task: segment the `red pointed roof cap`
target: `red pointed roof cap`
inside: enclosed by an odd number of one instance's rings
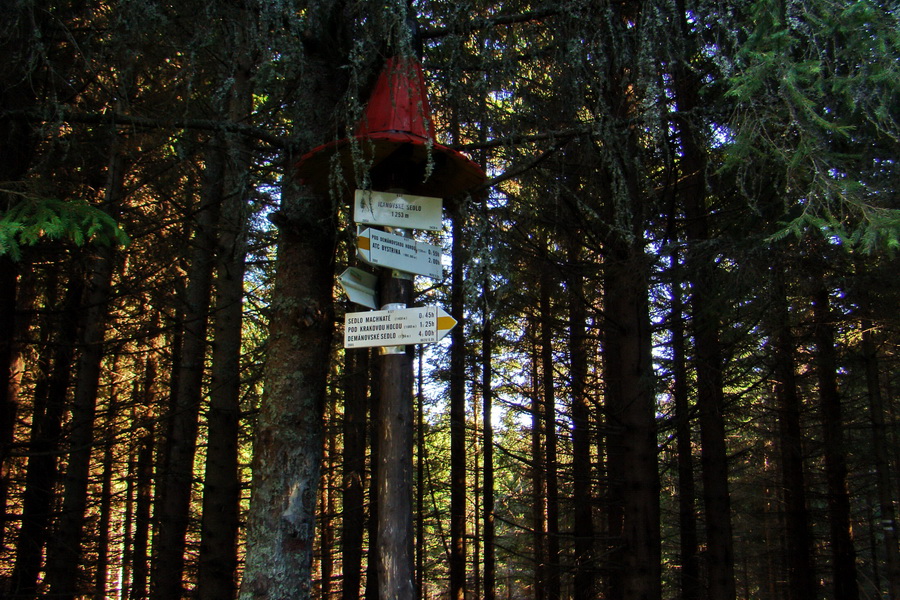
[[[382,191],[399,188],[411,194],[447,198],[475,188],[487,179],[480,167],[458,151],[436,143],[423,73],[418,60],[408,57],[394,57],[387,61],[376,83],[366,108],[353,137],[320,146],[301,157],[296,166],[296,173],[304,183],[323,193],[328,191],[332,181],[330,176],[333,168],[339,165],[344,179],[355,175],[354,160],[361,158],[368,164],[370,182],[373,189]]]
[[[424,139],[435,139],[434,131],[422,68],[416,59],[405,57],[394,57],[387,61],[377,80],[363,116],[358,125],[355,135],[359,137],[370,137],[374,134],[384,132],[400,132]]]

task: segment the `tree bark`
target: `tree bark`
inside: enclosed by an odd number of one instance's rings
[[[695,70],[689,67],[686,58],[680,57],[674,65],[675,91],[679,112],[675,120],[682,146],[678,190],[683,206],[686,222],[686,234],[690,249],[686,258],[691,291],[692,326],[695,344],[697,383],[697,407],[700,423],[702,479],[708,543],[707,564],[709,596],[718,600],[732,600],[736,597],[733,543],[724,416],[723,367],[719,335],[719,309],[716,305],[715,265],[702,247],[709,241],[709,225],[705,206],[707,191],[707,169],[706,144],[702,131],[687,117],[699,106],[701,83]],[[686,57],[696,44],[689,34],[688,13],[683,2],[679,0],[675,32]]]
[[[414,429],[412,355],[408,346],[402,353],[383,353],[380,357],[379,382],[380,396],[377,422],[379,431],[377,484],[378,488],[378,546],[378,570],[380,597],[401,600],[415,599],[414,570],[415,560],[413,548],[413,484],[412,464]],[[381,269],[381,299],[384,304],[398,303],[408,305],[412,295],[412,280],[392,277],[391,269]]]
[[[464,257],[465,237],[462,208],[452,213],[452,234],[451,315],[457,322],[457,326],[451,331],[450,368],[450,412],[451,474],[450,527],[451,541],[449,565],[450,573],[450,600],[465,600],[466,584],[466,438],[465,395],[466,391],[464,313]]]
[[[546,597],[550,600],[559,600],[561,593],[561,572],[559,530],[559,504],[556,413],[552,323],[554,317],[550,299],[555,285],[551,274],[555,270],[545,254],[540,277],[540,293],[539,304],[541,329],[540,352],[543,402],[546,502],[546,540],[547,544],[546,559]]]
[[[154,542],[154,557],[150,596],[152,600],[167,600],[183,596],[186,536],[190,520],[191,491],[206,359],[208,322],[217,225],[223,196],[224,157],[220,148],[210,148],[206,155],[203,190],[196,223],[183,303],[181,362],[177,365],[171,410],[167,418],[167,435],[164,441],[162,469],[157,475],[154,514],[157,526]]]
[[[681,276],[676,274],[672,287],[672,303],[670,325],[672,338],[673,372],[672,392],[675,414],[677,445],[677,470],[679,526],[680,600],[697,600],[701,595],[699,549],[697,529],[696,500],[691,419],[685,336],[684,308]],[[672,269],[680,272],[677,255],[672,256]]]
[[[22,320],[17,308],[18,292],[18,269],[8,256],[0,256],[0,547],[4,547],[6,524],[9,510],[7,506],[10,478],[10,449],[14,441],[15,426],[19,411],[18,391],[23,365],[20,345],[17,341],[16,331],[22,328]]]
[[[73,599],[78,593],[78,570],[71,567],[81,563],[85,513],[87,508],[91,458],[93,449],[96,411],[107,326],[112,277],[115,265],[115,250],[110,247],[99,247],[88,261],[88,284],[84,299],[79,343],[80,351],[76,368],[76,378],[68,445],[68,461],[64,481],[62,509],[56,525],[56,530],[47,550],[46,581],[52,595],[63,600]],[[124,183],[124,158],[118,151],[118,146],[114,141],[109,163],[104,210],[114,217],[118,215]]]
[[[847,479],[846,451],[844,443],[842,407],[837,385],[837,359],[834,344],[834,327],[830,307],[829,290],[819,278],[814,281],[813,309],[815,325],[816,361],[815,369],[819,387],[819,398],[822,417],[824,452],[833,582],[833,599],[838,600],[859,600],[856,566],[856,552],[851,533],[850,506]]]
[[[778,401],[778,416],[780,439],[780,456],[782,480],[784,492],[785,531],[788,592],[790,600],[813,600],[817,595],[814,566],[812,559],[812,538],[807,507],[802,443],[801,412],[802,405],[796,382],[794,354],[795,343],[790,328],[788,307],[784,281],[784,274],[780,266],[775,266],[773,278],[773,318],[772,331],[775,342],[775,394]]]
[[[253,489],[247,535],[247,556],[240,597],[244,599],[305,599],[310,597],[314,521],[322,448],[322,422],[326,384],[334,325],[332,294],[336,226],[331,202],[291,183],[283,187],[276,283],[273,298],[265,381],[266,388],[257,426],[253,465]]]
[[[364,502],[364,489],[366,458],[367,405],[369,350],[352,350],[345,353],[345,387],[343,432],[342,513],[341,549],[342,571],[342,600],[358,600],[360,596],[365,519]]]
[[[596,597],[595,583],[594,548],[593,498],[591,479],[591,439],[590,408],[586,391],[588,366],[587,315],[586,300],[584,294],[584,277],[580,268],[582,259],[579,239],[570,239],[568,252],[569,272],[567,283],[569,310],[569,344],[571,392],[573,494],[574,512],[573,518],[574,538],[574,582],[573,599],[578,600],[591,600]]]
[[[148,420],[144,420],[138,430],[140,432],[137,443],[134,528],[133,548],[131,555],[131,568],[132,578],[128,600],[146,600],[148,596],[148,589],[150,565],[149,548],[150,544],[152,497],[154,434],[152,425]]]
[[[482,512],[484,539],[484,600],[496,600],[496,564],[494,510],[494,478],[492,407],[493,402],[492,373],[493,334],[492,321],[492,294],[488,280],[486,277],[482,284],[483,313],[482,318],[482,338],[481,375],[483,426],[484,430],[483,449],[483,468],[484,472]]]
[[[614,572],[610,582],[608,598],[658,600],[661,595],[659,485],[655,415],[655,400],[652,383],[652,362],[650,352],[650,328],[646,281],[647,265],[640,246],[623,240],[609,244],[605,267],[604,290],[604,349],[607,421],[611,431],[608,440],[608,459],[609,485],[613,490],[611,500],[616,504],[611,510],[610,534],[617,545],[612,554]]]
[[[538,319],[532,316],[528,323],[531,348],[530,362],[531,366],[531,440],[532,514],[532,527],[534,574],[533,579],[534,600],[543,600],[546,596],[546,556],[545,542],[546,538],[545,503],[545,471],[543,467],[544,456],[542,440],[543,423],[541,405],[541,395],[538,388],[540,379],[537,323]]]
[[[72,275],[58,318],[58,323],[48,323],[44,326],[56,330],[56,336],[48,336],[56,346],[46,346],[42,351],[44,355],[52,353],[52,359],[41,357],[41,379],[35,384],[31,437],[28,448],[29,454],[25,478],[25,489],[23,494],[21,524],[16,545],[16,557],[11,580],[11,596],[24,599],[36,597],[38,578],[42,564],[42,558],[51,518],[53,491],[58,478],[58,453],[61,441],[62,421],[68,403],[67,398],[77,332],[78,312],[84,285],[78,273]],[[48,287],[48,298],[57,292],[55,283]]]
[[[225,139],[228,157],[224,169],[226,186],[218,231],[218,241],[215,262],[215,290],[214,334],[211,356],[211,378],[207,419],[207,449],[203,491],[200,551],[198,561],[198,596],[200,600],[227,600],[235,597],[237,590],[237,545],[240,522],[239,508],[241,493],[241,481],[239,471],[238,440],[240,431],[241,363],[245,263],[249,225],[250,161],[249,151],[244,141],[234,135]],[[229,118],[236,123],[248,118],[251,100],[251,69],[245,58],[239,58],[232,77],[234,84],[229,101]],[[247,20],[248,16],[240,13],[234,18]]]

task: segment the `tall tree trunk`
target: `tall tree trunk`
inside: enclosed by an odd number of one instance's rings
[[[281,207],[272,217],[279,227],[278,255],[269,329],[269,342],[265,373],[265,390],[255,434],[252,494],[247,526],[246,562],[239,595],[242,600],[263,599],[296,600],[310,598],[314,521],[322,448],[322,421],[334,326],[333,285],[337,219],[337,207],[328,193],[319,193],[291,177],[288,171],[282,188]],[[301,63],[303,76],[294,123],[299,149],[308,150],[332,139],[337,107],[342,106],[347,81],[342,48],[333,42],[344,37],[342,3],[314,1],[307,3],[304,24],[304,52],[295,58]],[[286,157],[289,169],[296,157]]]
[[[880,384],[878,350],[874,338],[875,334],[872,322],[864,319],[862,323],[862,348],[865,365],[870,418],[872,425],[872,446],[875,454],[874,463],[876,472],[879,509],[884,536],[888,588],[890,600],[900,600],[900,546],[898,542],[896,515],[892,498],[891,471],[887,450],[889,447],[884,416],[884,406]]]
[[[259,598],[305,599],[310,597],[314,521],[322,448],[322,419],[334,324],[332,294],[336,229],[332,202],[290,182],[282,189],[282,206],[279,212],[280,233],[265,379],[265,392],[257,426],[253,465],[253,488],[247,534],[247,556],[240,596],[247,600]]]
[[[528,324],[530,330],[527,337],[531,339],[531,394],[532,398],[530,410],[531,416],[531,434],[532,518],[532,528],[534,571],[533,582],[534,600],[543,600],[546,596],[546,558],[545,483],[544,456],[542,440],[543,423],[541,405],[541,395],[538,389],[540,381],[537,318],[531,317]]]
[[[335,474],[337,467],[337,432],[333,425],[336,421],[336,399],[331,399],[329,410],[329,422],[332,426],[327,437],[325,449],[325,472],[322,479],[322,507],[321,512],[324,516],[321,522],[320,547],[321,592],[320,597],[324,600],[330,600],[333,592],[334,582],[334,555],[336,538],[334,521],[337,513]]]
[[[891,477],[892,472],[887,449],[891,447],[887,434],[885,419],[885,408],[881,385],[879,351],[877,341],[878,329],[872,319],[872,303],[868,288],[864,281],[860,287],[859,303],[861,316],[862,342],[861,347],[866,379],[867,394],[869,402],[869,412],[872,429],[872,442],[879,509],[884,536],[886,573],[889,600],[900,600],[900,535],[897,530],[896,514],[893,501]],[[857,261],[858,270],[865,267]]]
[[[465,600],[466,582],[466,431],[465,410],[466,392],[464,310],[464,257],[465,237],[462,208],[452,212],[452,248],[451,315],[457,322],[457,326],[451,331],[450,380],[450,412],[451,474],[450,530],[451,542],[449,566],[450,574],[450,600]]]
[[[163,449],[163,460],[156,487],[154,515],[157,525],[153,548],[154,554],[150,596],[152,600],[167,600],[181,597],[183,593],[186,535],[190,520],[191,489],[194,477],[194,464],[206,359],[208,322],[218,220],[223,197],[224,156],[221,149],[211,147],[207,153],[201,201],[198,211],[183,303],[183,334],[180,361],[174,381],[173,397]]]
[[[586,391],[588,366],[587,317],[586,299],[584,295],[584,277],[581,271],[581,251],[577,237],[569,240],[568,259],[570,269],[567,282],[569,309],[569,344],[572,414],[572,445],[573,451],[572,464],[573,474],[574,582],[573,599],[578,600],[590,600],[596,597],[595,589],[593,499],[591,480],[591,442],[590,409]]]
[[[553,337],[552,324],[554,315],[550,300],[555,283],[551,275],[554,269],[546,255],[540,278],[540,294],[539,303],[541,331],[540,350],[542,385],[545,451],[546,517],[547,544],[546,591],[548,600],[559,600],[561,593],[561,573],[559,531],[559,502],[557,452],[556,408],[554,388],[555,384],[553,352]]]
[[[424,370],[423,366],[424,358],[424,348],[420,345],[417,350],[416,419],[416,506],[415,510],[416,528],[416,573],[415,590],[417,599],[424,600],[426,573],[425,561],[426,548],[425,525],[426,465],[425,418]]]
[[[784,496],[786,556],[789,600],[813,600],[818,595],[812,558],[812,538],[807,507],[803,459],[801,419],[801,402],[796,381],[794,357],[795,342],[791,333],[783,270],[776,265],[773,276],[773,319],[772,330],[775,341],[775,394],[778,401],[778,416],[780,439],[780,460]]]
[[[84,522],[88,501],[88,490],[101,366],[104,356],[104,339],[106,334],[115,252],[112,247],[100,247],[90,259],[88,269],[88,285],[84,300],[79,343],[80,351],[76,368],[76,378],[68,445],[68,461],[64,482],[62,510],[47,552],[46,581],[52,595],[64,600],[73,599],[78,593],[78,570],[72,566],[81,564]],[[118,144],[113,142],[107,179],[104,210],[115,218],[118,213],[124,184],[124,158],[119,152]]]
[[[200,551],[198,561],[198,596],[200,600],[224,600],[234,598],[237,591],[237,543],[240,515],[241,480],[239,472],[238,439],[240,431],[241,364],[244,278],[249,222],[248,196],[250,192],[249,152],[245,141],[230,135],[226,140],[228,156],[224,172],[226,187],[224,194],[215,264],[215,290],[214,337],[211,356],[211,379],[207,420],[207,449],[203,492]],[[233,122],[243,122],[249,117],[251,97],[251,71],[246,59],[238,59],[238,68],[231,74],[234,82],[230,100],[229,117]],[[236,18],[248,19],[241,12]]]
[[[833,599],[838,600],[859,600],[856,566],[856,552],[851,533],[850,506],[847,479],[846,451],[844,441],[842,407],[837,384],[837,359],[834,344],[834,326],[830,307],[829,290],[820,277],[814,281],[813,311],[815,323],[816,369],[822,418],[824,452],[833,582]]]
[[[716,305],[715,265],[702,247],[709,241],[709,227],[706,206],[707,145],[702,132],[686,115],[691,115],[699,105],[701,82],[696,71],[689,67],[686,58],[680,57],[675,64],[675,91],[679,112],[676,121],[682,146],[678,191],[684,206],[687,240],[691,248],[686,259],[692,290],[691,301],[693,333],[695,341],[697,384],[697,407],[700,422],[701,460],[708,543],[707,560],[709,596],[718,600],[732,600],[736,596],[730,498],[728,487],[727,449],[725,443],[723,367],[719,335],[719,309]],[[675,30],[685,57],[693,54],[695,43],[690,36],[689,14],[682,0],[677,1],[678,19]]]
[[[642,249],[637,243],[622,240],[609,243],[604,280],[604,348],[607,419],[611,432],[608,438],[609,487],[615,489],[610,498],[619,504],[611,509],[610,534],[618,545],[611,557],[619,571],[611,578],[608,597],[612,599],[659,600],[661,593],[659,483],[655,414],[650,347],[650,329],[646,275],[648,267]]]
[[[15,426],[19,410],[18,391],[23,363],[20,345],[17,341],[17,331],[22,329],[22,319],[18,312],[17,301],[19,300],[17,267],[8,256],[0,256],[0,547],[4,547],[6,525],[9,509],[7,505],[10,479],[10,449],[14,441]]]
[[[341,549],[342,571],[342,600],[358,600],[360,595],[362,568],[363,537],[365,526],[364,489],[366,458],[367,405],[369,350],[352,350],[345,352],[345,385],[343,433],[342,514]]]
[[[110,547],[113,536],[110,530],[112,521],[113,499],[113,478],[117,466],[115,462],[114,451],[115,442],[110,434],[103,440],[102,475],[99,505],[98,526],[97,557],[93,583],[93,600],[106,600],[109,580]],[[107,420],[107,432],[114,431],[114,418],[120,406],[117,400],[112,399],[109,404],[108,409],[111,416]]]
[[[494,473],[492,412],[493,396],[492,380],[493,376],[492,364],[493,342],[492,314],[493,306],[492,295],[488,277],[482,283],[482,299],[483,305],[482,326],[481,387],[482,391],[483,437],[483,467],[484,473],[482,511],[484,539],[484,600],[496,600],[496,567],[494,509],[494,496],[495,480]]]
[[[677,274],[672,285],[671,332],[672,337],[673,373],[672,391],[675,414],[677,445],[677,464],[679,531],[680,600],[698,600],[701,596],[699,549],[696,511],[693,450],[685,333],[684,308],[681,276]],[[671,268],[680,274],[677,255],[673,255]]]
[[[53,491],[58,477],[57,457],[61,441],[62,421],[67,404],[67,398],[77,330],[78,316],[77,312],[84,286],[78,273],[72,275],[58,318],[58,324],[50,322],[44,325],[56,329],[56,334],[48,336],[56,346],[47,346],[41,351],[44,355],[52,353],[52,359],[41,357],[41,379],[35,384],[32,429],[22,502],[21,524],[16,545],[16,557],[11,580],[11,596],[24,599],[35,597],[52,510]],[[48,299],[57,291],[52,283],[47,290]]]
[[[380,590],[376,556],[379,543],[377,526],[379,507],[377,488],[380,466],[380,442],[378,432],[378,420],[381,409],[381,394],[377,383],[381,378],[380,374],[382,367],[380,361],[371,359],[370,354],[371,368],[371,390],[369,400],[369,413],[370,417],[368,430],[370,451],[370,461],[369,509],[368,520],[366,524],[368,537],[368,550],[366,574],[365,595],[366,600],[380,600]]]
[[[148,596],[148,589],[150,565],[149,547],[150,543],[152,498],[153,466],[153,452],[155,444],[153,426],[149,420],[144,419],[138,430],[135,491],[136,490],[133,546],[131,554],[131,568],[132,578],[128,600],[146,600]]]

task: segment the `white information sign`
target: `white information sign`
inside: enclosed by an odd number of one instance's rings
[[[437,231],[442,230],[442,205],[443,199],[439,198],[363,190],[356,190],[354,204],[354,219],[356,223],[412,229],[421,229]]]
[[[377,308],[375,288],[377,284],[377,276],[354,267],[349,267],[338,277],[338,281],[350,300],[355,303],[371,308]]]
[[[392,310],[383,310],[345,314],[344,348],[352,348],[391,346],[439,342],[456,324],[456,320],[439,307],[423,307]]]
[[[443,275],[441,263],[442,252],[439,246],[416,241],[411,238],[370,228],[366,228],[358,234],[358,255],[360,259],[371,265],[385,267],[438,279]]]

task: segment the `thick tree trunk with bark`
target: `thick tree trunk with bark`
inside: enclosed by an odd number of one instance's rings
[[[243,599],[306,599],[312,594],[310,576],[314,531],[314,519],[322,449],[322,424],[325,390],[334,324],[332,299],[333,267],[336,231],[331,202],[289,183],[283,189],[276,283],[273,298],[265,381],[266,388],[257,426],[253,466],[253,490],[247,536],[247,560],[240,594]]]
[[[611,522],[610,534],[616,546],[611,557],[618,569],[610,580],[609,599],[659,600],[661,593],[659,486],[655,416],[655,397],[653,393],[647,282],[644,276],[649,268],[640,246],[621,241],[611,243],[605,265],[604,294],[604,350],[607,423],[611,431],[608,441],[609,486],[615,489],[610,498],[618,504],[612,514],[619,518]]]
[[[155,442],[152,422],[145,419],[137,429],[139,433],[136,447],[135,474],[134,535],[131,556],[131,567],[132,579],[128,596],[129,600],[146,600],[148,596],[150,557],[149,553],[150,545],[152,498],[153,468],[153,458]]]
[[[702,133],[688,118],[678,118],[679,136],[682,144],[681,177],[678,188],[686,219],[686,234],[690,248],[686,257],[687,273],[686,278],[691,284],[690,304],[696,357],[694,363],[697,376],[697,408],[700,425],[702,480],[708,544],[707,563],[709,597],[721,600],[731,600],[736,597],[730,498],[728,484],[727,449],[725,443],[723,364],[719,336],[719,309],[716,304],[715,266],[710,255],[705,252],[704,246],[709,240],[709,227],[706,206],[706,175],[707,161]],[[680,62],[675,71],[676,80],[675,92],[681,114],[689,114],[699,103],[700,82],[694,72]],[[682,7],[679,13],[679,32],[686,48],[689,44],[687,14]]]

